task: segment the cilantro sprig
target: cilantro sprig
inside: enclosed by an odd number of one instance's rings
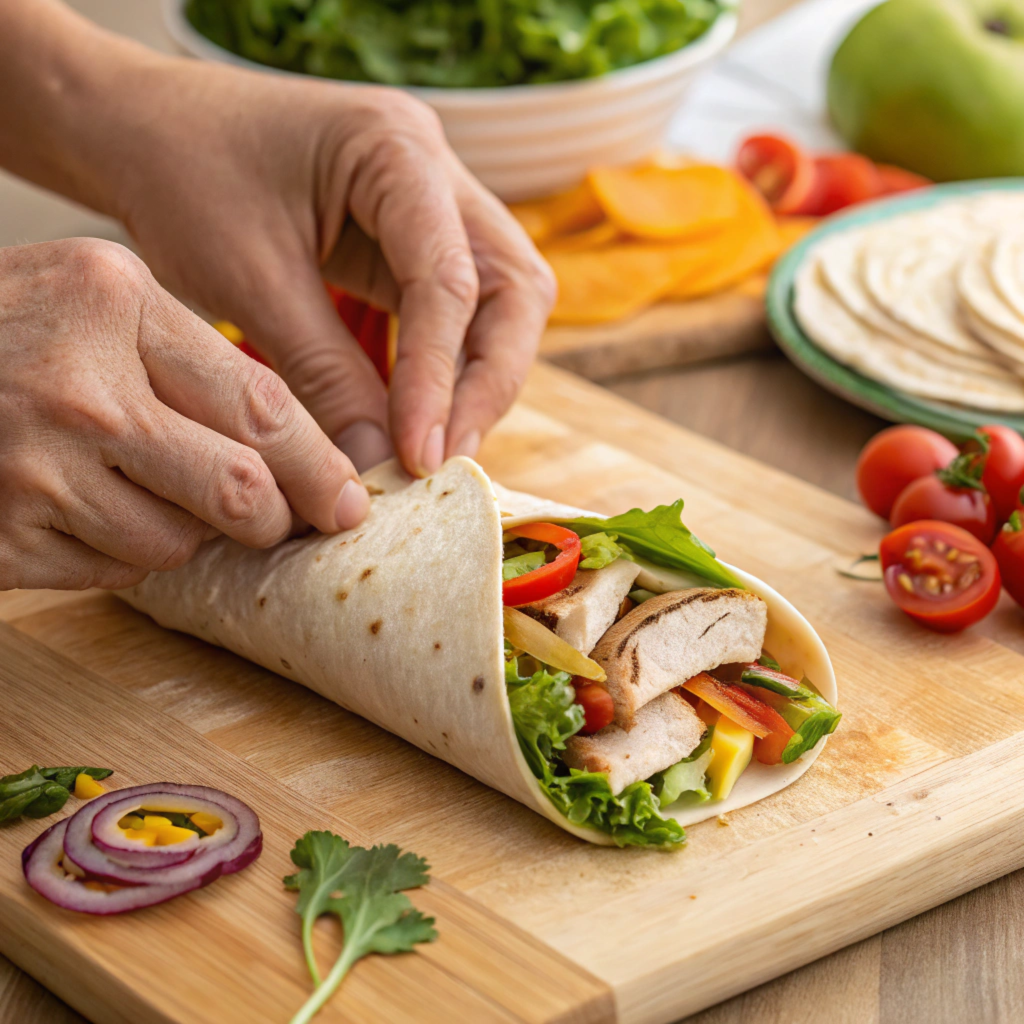
[[[284,879],[285,887],[300,894],[295,908],[302,918],[302,939],[307,964],[316,990],[293,1018],[291,1024],[307,1024],[332,995],[355,962],[370,953],[390,954],[411,951],[417,943],[430,942],[437,938],[434,921],[415,909],[403,890],[420,887],[429,880],[428,865],[422,857],[400,851],[394,844],[369,848],[351,846],[345,839],[328,831],[310,831],[297,841],[290,857],[300,870]],[[321,978],[313,951],[312,930],[318,917],[329,912],[340,917],[344,931],[344,944],[340,956],[326,977]]]

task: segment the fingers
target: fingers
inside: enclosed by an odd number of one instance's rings
[[[400,132],[380,133],[355,167],[350,196],[352,214],[368,236],[377,239],[400,294],[397,358],[391,377],[390,427],[397,454],[408,471],[422,475],[437,469],[444,457],[446,425],[449,417],[458,355],[476,307],[479,282],[445,159],[425,159],[422,143],[414,143]]]
[[[373,365],[339,317],[319,275],[312,266],[299,271],[293,267],[274,275],[274,283],[261,290],[261,297],[249,305],[241,326],[260,350],[269,353],[276,368],[296,398],[320,427],[322,434],[348,455],[356,470],[363,471],[392,455],[387,433],[387,393]],[[292,486],[297,487],[310,480],[307,470],[297,475]],[[336,461],[326,450],[318,450],[318,456],[327,461]],[[374,289],[373,283],[366,278],[363,283]]]
[[[473,180],[464,188],[462,206],[464,220],[473,244],[481,284],[479,305],[465,341],[466,362],[455,388],[453,406],[447,433],[447,454],[475,455],[482,437],[507,410],[519,392],[533,360],[555,298],[555,282],[549,268],[507,209]]]
[[[150,448],[169,460],[175,459],[175,449],[166,447],[172,439],[190,442],[177,453],[176,463],[197,444],[208,452],[211,467],[205,474],[192,471],[193,481],[190,486],[186,473],[178,473],[179,496],[165,495],[231,536],[284,537],[292,523],[287,504],[303,519],[328,534],[357,525],[367,513],[370,500],[350,460],[335,447],[277,374],[244,355],[211,328],[191,315],[187,322],[169,325],[174,333],[141,354],[157,398],[182,416],[157,416],[157,443]],[[130,478],[152,490],[154,468],[151,457],[138,478],[126,470]],[[202,425],[221,437],[205,438],[195,425]]]
[[[149,570],[122,562],[91,548],[80,540],[52,528],[32,528],[31,537],[18,547],[17,552],[8,552],[0,544],[0,589],[42,589],[83,590],[91,588],[116,589],[132,586],[144,579]]]
[[[117,561],[146,570],[166,570],[179,567],[191,559],[209,531],[207,524],[177,505],[158,497],[127,479],[117,471],[95,463],[79,475],[74,488],[64,488],[55,497],[55,524],[62,533],[73,535],[89,547]]]

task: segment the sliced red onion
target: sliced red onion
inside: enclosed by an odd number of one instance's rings
[[[122,799],[108,803],[94,817],[91,828],[93,843],[119,863],[132,867],[150,868],[177,865],[190,859],[200,850],[209,852],[230,843],[237,836],[239,825],[237,818],[224,816],[224,805],[208,799],[176,797],[170,798],[162,794],[123,796],[129,790],[121,790]],[[169,811],[190,814],[203,811],[221,818],[222,826],[212,835],[200,840],[198,835],[167,847],[148,847],[124,834],[118,824],[125,815],[143,809],[156,812]]]
[[[63,866],[65,834],[71,819],[64,819],[47,829],[23,851],[22,857],[24,874],[29,885],[42,896],[65,909],[97,915],[117,914],[158,904],[198,888],[205,884],[198,875],[173,885],[152,885],[125,887],[110,892],[92,889],[80,881],[69,878]]]
[[[206,787],[156,783],[107,793],[90,801],[70,818],[64,838],[64,848],[67,859],[93,879],[128,886],[154,885],[173,886],[198,878],[203,886],[220,876],[241,870],[259,856],[262,848],[262,836],[257,816],[245,803],[222,792]],[[134,850],[106,850],[93,840],[98,833],[106,845],[114,839],[111,830],[128,811],[140,808],[172,810],[186,810],[193,807],[214,813],[224,824],[214,835],[201,840],[188,859],[170,865],[162,854],[173,847],[140,847]],[[104,817],[98,827],[97,820],[102,813]],[[126,854],[134,863],[126,863]]]

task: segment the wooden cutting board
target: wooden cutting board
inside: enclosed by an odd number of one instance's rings
[[[773,343],[767,329],[763,295],[753,281],[743,288],[683,302],[662,302],[627,319],[607,324],[576,326],[549,326],[541,340],[540,353],[546,360],[591,380],[604,380],[625,374],[675,367],[772,349]]]
[[[760,804],[689,829],[690,845],[677,855],[598,848],[579,842],[513,802],[296,685],[192,638],[166,632],[108,595],[0,595],[0,659],[1,769],[9,772],[35,761],[108,764],[122,785],[166,778],[220,786],[248,800],[260,814],[267,837],[265,855],[251,869],[169,904],[120,919],[90,919],[56,909],[28,890],[20,876],[17,854],[42,825],[26,821],[0,830],[0,950],[96,1022],[252,1024],[287,1021],[307,990],[292,896],[280,889],[292,840],[309,828],[330,827],[359,843],[394,841],[429,858],[435,879],[414,901],[438,919],[440,940],[414,954],[361,961],[321,1018],[329,1021],[671,1021],[844,946],[1024,864],[1024,632],[1017,607],[1005,603],[979,628],[951,638],[930,634],[897,613],[878,585],[845,579],[834,571],[835,560],[871,548],[881,531],[862,509],[683,431],[553,367],[537,366],[517,407],[488,441],[481,461],[503,483],[609,512],[686,497],[686,522],[723,555],[779,588],[807,614],[832,652],[844,721],[813,769],[795,785]],[[321,936],[325,960],[339,936],[325,923]]]

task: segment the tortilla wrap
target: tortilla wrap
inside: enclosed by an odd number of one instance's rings
[[[990,270],[994,282],[1003,300],[1008,303],[1018,316],[1024,319],[1024,239],[1021,232],[1002,232],[996,241],[992,254]]]
[[[503,528],[525,522],[564,519],[590,513],[502,490],[499,498],[483,470],[469,458],[455,457],[426,479],[413,481],[390,461],[363,475],[372,497],[369,515],[360,527],[331,537],[317,534],[285,542],[270,551],[251,550],[224,537],[207,543],[189,564],[171,572],[155,573],[118,596],[166,627],[180,630],[227,649],[310,688],[533,809],[580,838],[609,846],[614,841],[605,833],[571,824],[547,799],[520,751],[506,694],[502,618],[501,573]],[[769,586],[735,569],[743,584],[768,603],[769,617],[765,647],[792,676],[808,675],[828,702],[836,703],[836,680],[824,645],[804,618]],[[769,767],[753,762],[725,801],[686,809],[675,816],[684,825],[760,800],[792,783],[807,770],[825,745],[823,741],[793,764]]]

